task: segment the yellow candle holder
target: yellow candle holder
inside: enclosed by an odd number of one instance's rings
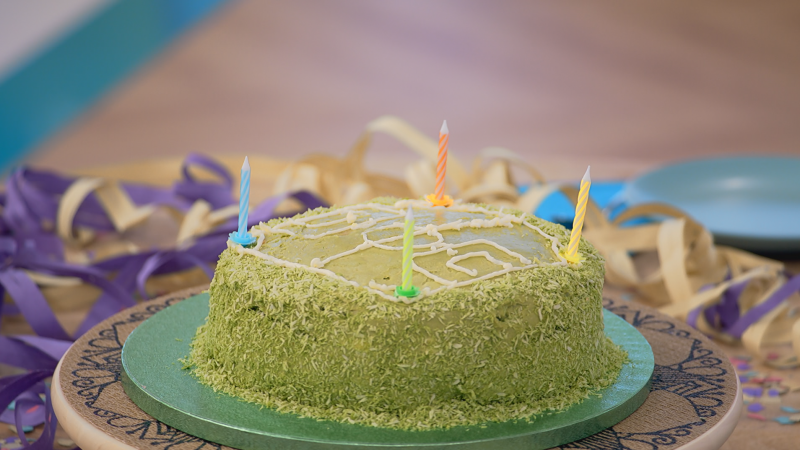
[[[444,195],[441,200],[436,198],[436,194],[429,194],[424,198],[434,206],[443,206],[448,207],[453,204],[453,200],[449,195]]]
[[[569,255],[564,248],[559,253],[560,255],[566,259],[569,263],[574,264],[580,263],[584,258],[579,255],[581,254],[577,253],[577,251],[575,255]]]

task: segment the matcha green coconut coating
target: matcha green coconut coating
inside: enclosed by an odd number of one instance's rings
[[[567,264],[552,248],[567,246],[569,235],[563,227],[514,210],[500,210],[482,205],[459,205],[465,210],[415,207],[416,229],[421,231],[415,238],[414,283],[424,294],[412,299],[395,299],[391,293],[401,281],[402,227],[405,208],[394,199],[382,198],[339,214],[325,214],[337,210],[320,208],[288,219],[276,219],[252,229],[262,238],[254,250],[232,245],[222,253],[210,289],[210,312],[206,323],[197,330],[188,363],[199,380],[219,391],[284,412],[315,418],[399,429],[430,429],[517,419],[535,420],[536,414],[566,408],[615,381],[627,356],[604,335],[601,299],[604,271],[603,259],[586,240],[580,242],[581,264]],[[460,221],[460,230],[430,231],[436,226]],[[456,262],[457,269],[446,264],[452,257],[476,252]],[[336,256],[360,245],[365,248],[341,257]],[[481,238],[498,244],[469,243]],[[505,218],[500,227],[486,221]],[[317,239],[308,237],[340,229]]]

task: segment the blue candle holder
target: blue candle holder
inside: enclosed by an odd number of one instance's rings
[[[256,238],[248,232],[242,233],[236,231],[229,234],[229,239],[233,242],[240,245],[244,246],[248,246],[253,244],[256,242]]]

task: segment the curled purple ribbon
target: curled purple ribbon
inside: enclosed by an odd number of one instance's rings
[[[0,378],[0,421],[14,423],[26,448],[52,449],[57,421],[50,404],[49,391],[42,381],[51,376],[58,362],[74,340],[101,321],[125,308],[136,305],[135,292],[143,299],[149,298],[144,285],[152,275],[169,274],[199,266],[210,278],[213,274],[211,267],[225,247],[228,233],[237,227],[236,219],[231,219],[206,235],[196,238],[188,248],[160,250],[114,257],[87,265],[70,264],[64,261],[64,245],[53,231],[60,198],[76,179],[44,171],[21,168],[10,174],[0,199],[0,299],[7,293],[14,303],[5,305],[0,300],[0,319],[6,314],[21,314],[37,335],[0,336],[0,363],[23,369],[27,373]],[[233,178],[224,167],[209,157],[192,153],[185,159],[181,169],[182,179],[166,189],[133,183],[121,183],[122,187],[136,205],[169,206],[186,212],[195,201],[202,199],[215,209],[235,204],[232,194]],[[100,289],[101,293],[74,335],[70,335],[60,324],[41,291],[26,272],[32,272],[63,277],[75,277]],[[75,213],[74,224],[97,231],[114,231],[114,225],[94,195],[90,193]],[[275,208],[286,198],[293,197],[308,209],[326,205],[308,191],[277,195],[259,204],[250,215],[249,226],[275,218]],[[43,423],[45,428],[41,438],[29,445],[21,429]],[[192,174],[193,168],[200,168],[214,175],[215,181],[199,181]],[[14,411],[5,409],[13,400],[15,405]]]
[[[731,285],[722,295],[719,302],[708,306],[695,308],[687,315],[687,323],[693,327],[697,328],[697,322],[701,313],[710,326],[715,329],[727,333],[739,340],[747,329],[771,311],[789,298],[794,293],[800,291],[800,274],[791,278],[763,302],[749,309],[746,313],[742,314],[740,304],[742,294],[752,279]]]

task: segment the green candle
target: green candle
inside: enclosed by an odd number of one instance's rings
[[[402,268],[402,285],[397,287],[395,291],[397,296],[408,297],[413,297],[419,295],[419,290],[412,285],[412,274],[414,235],[414,226],[415,222],[411,206],[409,206],[405,217],[403,241]]]
[[[415,221],[413,215],[412,208],[409,206],[405,219],[404,236],[403,240],[402,285],[403,290],[408,290],[411,288],[412,278],[413,246],[414,237],[413,237]]]

